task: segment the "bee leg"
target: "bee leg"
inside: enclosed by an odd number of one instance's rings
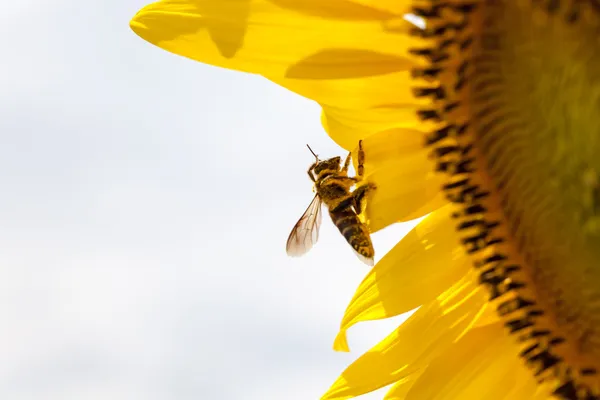
[[[358,146],[358,150],[357,165],[358,163],[357,170],[357,175],[361,178],[364,174],[364,166],[365,154],[362,145],[362,140],[359,140]]]
[[[374,184],[369,183],[362,185],[358,186],[352,193],[353,198],[354,202],[354,207],[357,214],[361,214],[365,211],[366,201],[366,196],[369,191],[375,188]]]
[[[347,174],[349,167],[351,159],[351,153],[350,151],[346,158],[344,162],[344,164],[341,170],[341,171],[343,174]]]

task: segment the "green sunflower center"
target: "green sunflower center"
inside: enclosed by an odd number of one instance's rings
[[[566,22],[562,16],[551,17],[536,9],[525,10],[514,2],[489,7],[486,13],[493,16],[482,27],[482,35],[488,39],[481,42],[479,58],[473,61],[474,69],[469,92],[476,146],[485,160],[485,166],[499,198],[515,244],[526,263],[544,309],[552,309],[558,324],[570,333],[584,351],[600,356],[600,61],[598,27],[582,21]]]
[[[472,254],[483,284],[490,288],[491,296],[511,333],[515,334],[523,346],[522,356],[531,364],[540,379],[559,379],[555,395],[567,399],[598,399],[600,359],[600,6],[593,0],[576,2],[508,0],[488,0],[476,3],[436,4],[415,7],[415,12],[428,20],[426,31],[416,32],[430,44],[414,53],[429,59],[431,65],[414,72],[427,85],[416,90],[418,96],[432,96],[434,108],[422,111],[423,118],[436,124],[427,140],[438,160],[438,169],[449,176],[445,189],[449,199],[459,205],[455,214],[467,252]]]

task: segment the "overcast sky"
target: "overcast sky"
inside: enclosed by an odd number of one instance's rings
[[[345,307],[367,271],[329,221],[325,219],[319,244],[305,258],[291,259],[284,254],[287,234],[313,198],[306,170],[313,158],[304,145],[308,143],[322,156],[345,155],[321,130],[318,106],[256,76],[245,75],[202,65],[167,53],[139,39],[128,29],[128,21],[145,2],[141,0],[84,2],[72,0],[23,0],[5,2],[0,19],[1,50],[0,77],[0,391],[0,399],[223,400],[316,400],[354,358],[387,334],[397,322],[391,321],[360,325],[350,331],[350,355],[330,350]],[[397,241],[408,228],[396,225],[373,237],[379,257]],[[364,399],[382,398],[383,393]]]

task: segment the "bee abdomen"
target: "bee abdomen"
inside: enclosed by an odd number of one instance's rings
[[[351,209],[346,209],[333,212],[330,213],[332,220],[340,232],[355,251],[361,255],[369,259],[374,257],[374,250],[371,241],[368,229],[360,220],[357,214]]]

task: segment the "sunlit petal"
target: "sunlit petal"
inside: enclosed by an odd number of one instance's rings
[[[441,400],[474,399],[506,400],[513,399],[509,396],[517,390],[523,395],[525,390],[533,388],[522,384],[518,378],[525,376],[530,381],[535,382],[533,377],[528,376],[525,366],[515,363],[514,355],[517,350],[511,338],[505,334],[503,324],[499,323],[472,329],[430,363],[422,374],[412,386],[405,400]],[[532,392],[522,398],[532,398]]]
[[[343,0],[322,1],[316,0],[291,1],[282,0],[165,0],[144,7],[131,21],[130,27],[142,38],[168,51],[205,63],[232,69],[256,73],[275,78],[312,79],[327,79],[350,78],[384,74],[409,69],[414,63],[407,52],[407,46],[397,44],[414,40],[407,33],[402,15]]]
[[[384,400],[404,400],[406,395],[422,373],[422,369],[409,375],[401,379],[394,384],[392,386],[385,395]]]
[[[326,131],[334,141],[344,148],[353,149],[358,141],[378,132],[401,128],[413,131],[419,127],[419,121],[416,115],[417,105],[415,104],[405,103],[407,104],[396,104],[366,109],[345,109],[327,106],[323,106],[323,111],[321,119],[322,124]]]
[[[364,76],[356,78],[316,79],[311,80],[303,79],[282,78],[278,79],[270,77],[271,80],[305,97],[316,101],[325,106],[350,110],[356,110],[376,108],[400,103],[413,104],[420,104],[414,99],[413,90],[407,83],[410,76],[410,71],[400,71],[385,74]]]
[[[324,396],[323,399],[345,399],[372,391],[398,381],[422,369],[435,357],[445,350],[471,326],[479,314],[486,298],[471,280],[466,279],[457,283],[434,301],[420,308],[394,332],[347,368]],[[335,344],[338,349],[347,349],[345,337],[342,333]]]
[[[338,340],[344,335],[346,330],[358,322],[386,318],[404,313],[434,299],[448,288],[448,282],[457,282],[465,275],[470,266],[469,262],[458,243],[448,240],[453,234],[454,228],[446,209],[442,209],[431,214],[422,221],[376,264],[358,288],[344,315]]]

